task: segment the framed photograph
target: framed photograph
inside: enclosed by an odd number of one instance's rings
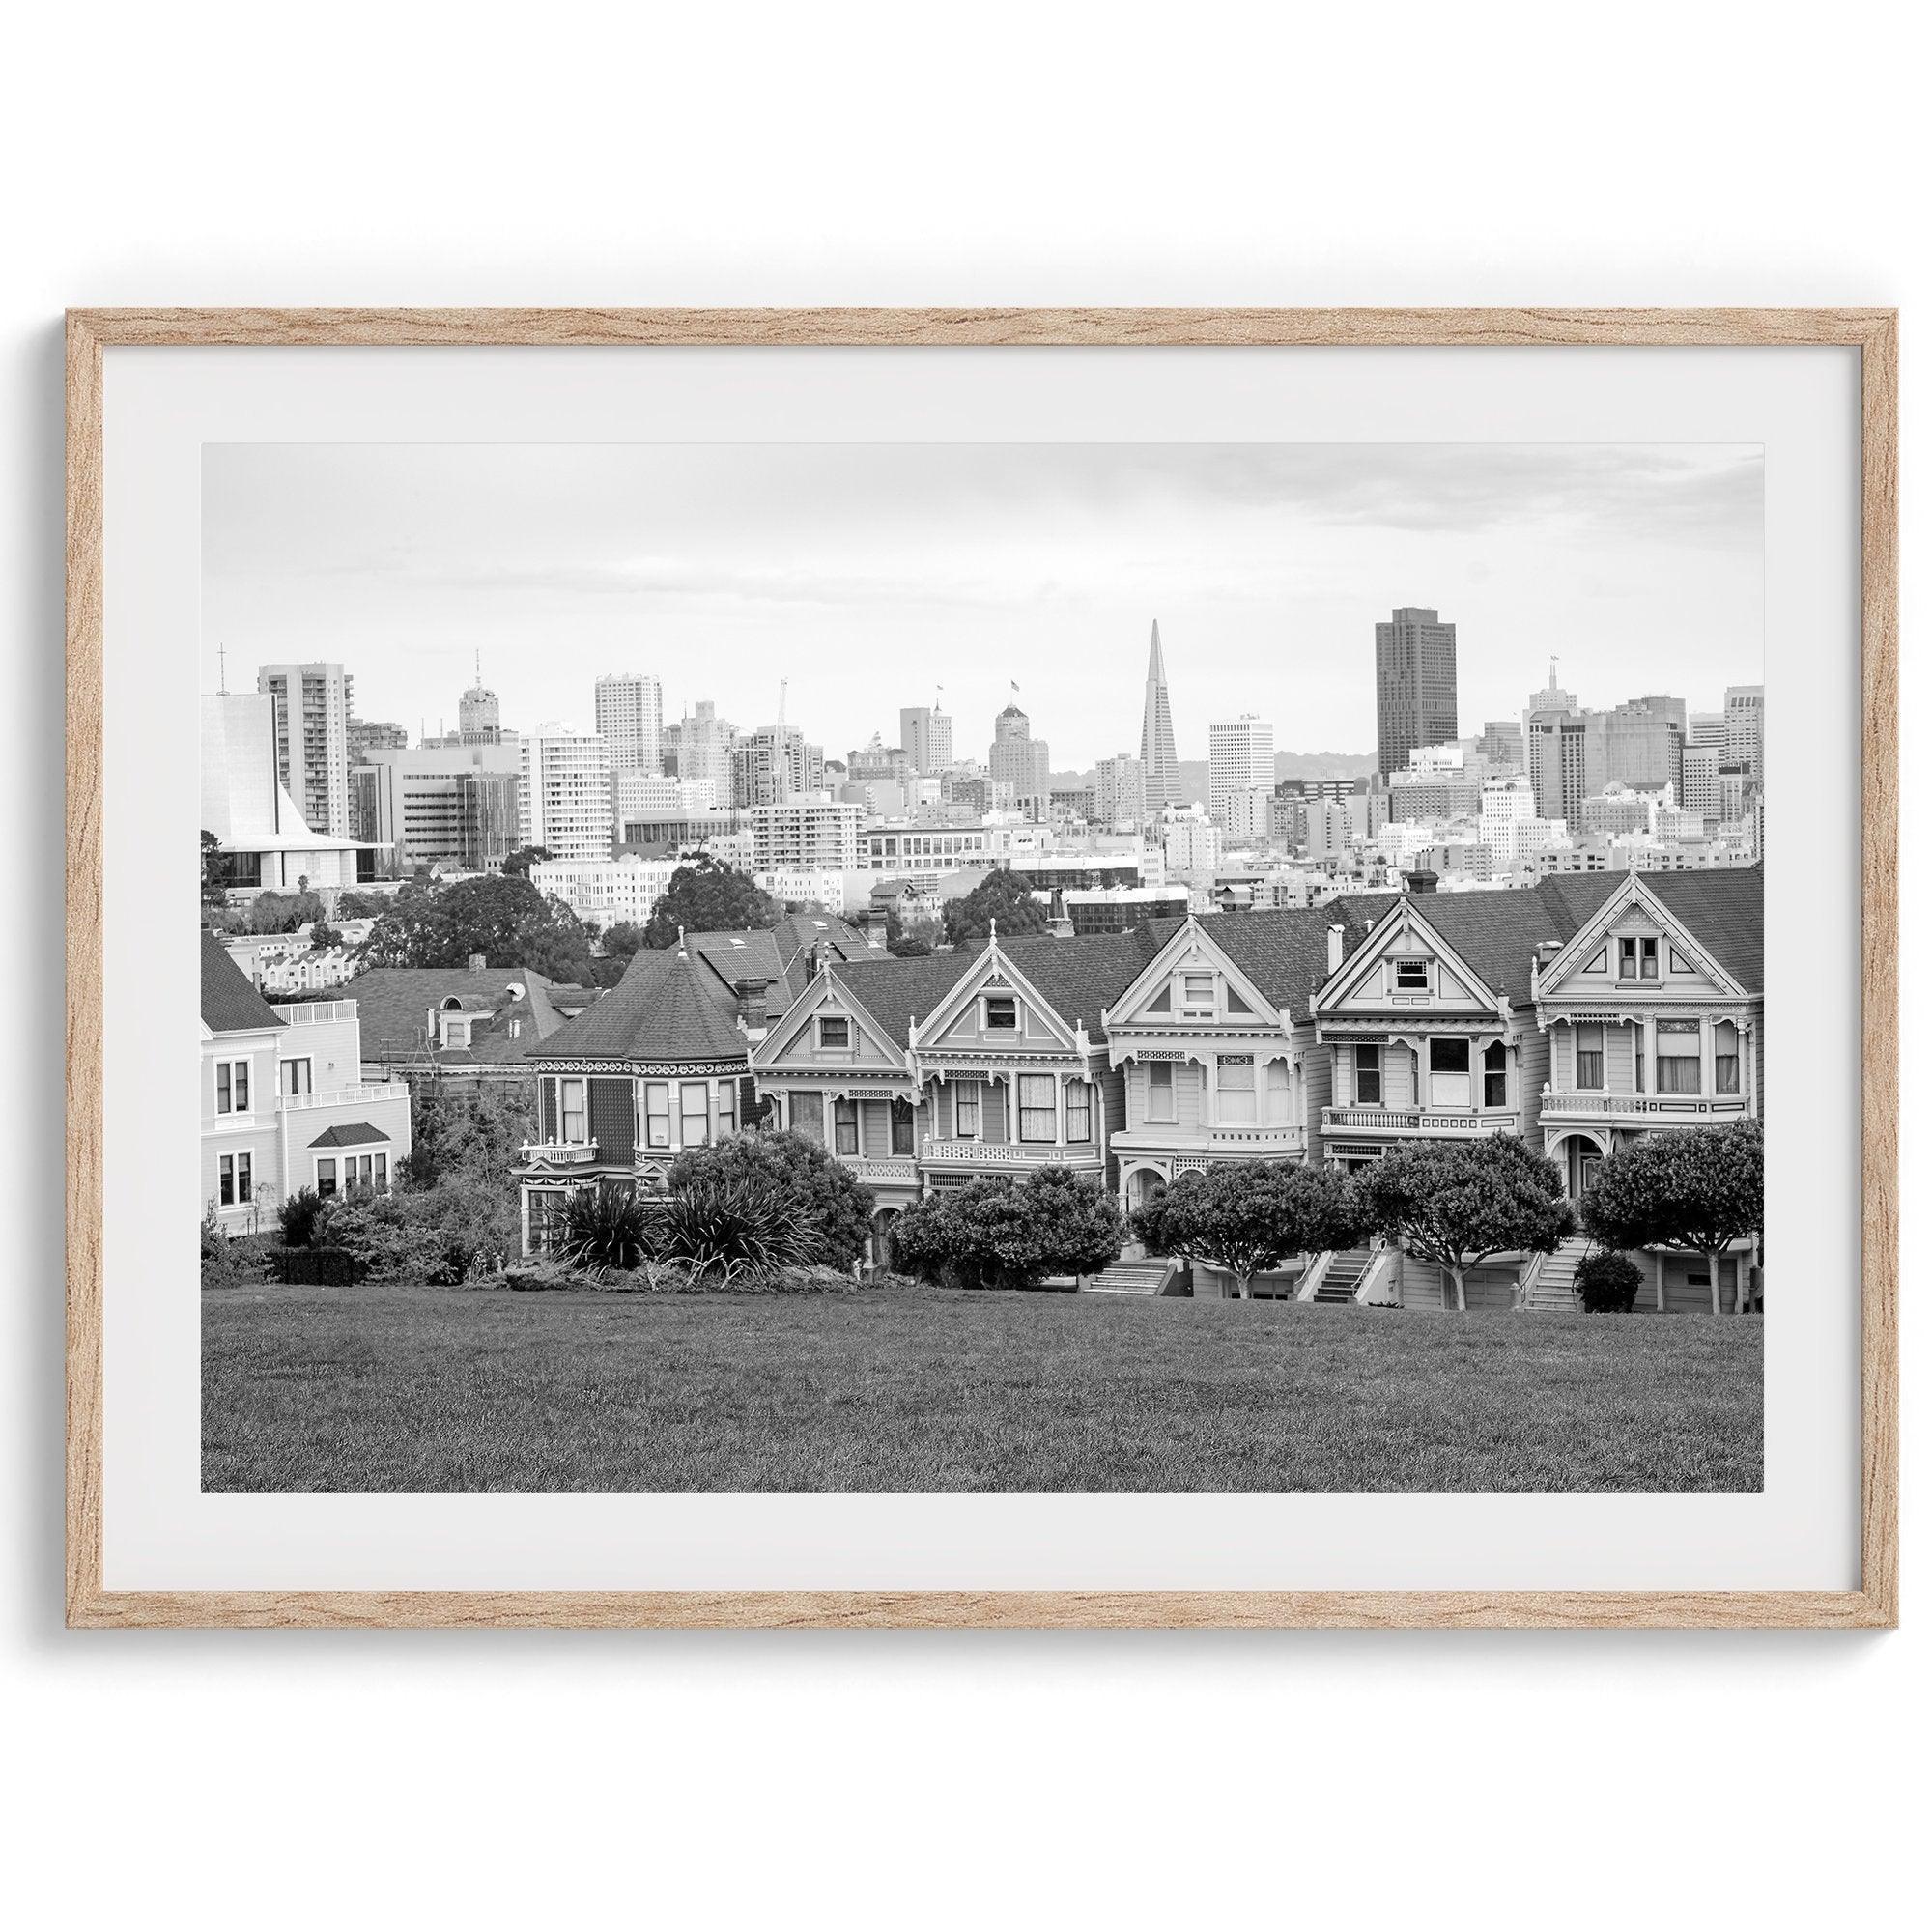
[[[1897,1622],[1896,316],[1886,310],[74,311],[68,327],[68,1620],[79,1626],[1882,1626]]]

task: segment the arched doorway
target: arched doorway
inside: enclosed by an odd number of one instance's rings
[[[1579,1132],[1564,1135],[1557,1143],[1551,1154],[1563,1175],[1566,1193],[1573,1203],[1580,1204],[1584,1196],[1595,1183],[1597,1172],[1606,1151],[1595,1136]]]

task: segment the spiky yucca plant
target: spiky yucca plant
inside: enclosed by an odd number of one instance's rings
[[[657,1212],[633,1192],[607,1181],[576,1191],[567,1201],[552,1249],[556,1259],[573,1267],[634,1269],[643,1264],[653,1252]]]
[[[787,1202],[769,1184],[751,1178],[713,1179],[707,1176],[674,1191],[656,1216],[657,1258],[723,1285],[766,1278],[800,1261],[803,1242],[796,1215]]]

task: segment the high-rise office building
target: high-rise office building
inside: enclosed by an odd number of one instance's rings
[[[740,735],[736,727],[718,716],[715,701],[701,699],[675,728],[674,770],[680,780],[712,781],[722,802],[732,797],[733,774],[733,752]]]
[[[1213,822],[1232,836],[1266,835],[1268,800],[1272,798],[1274,781],[1273,724],[1250,713],[1236,719],[1209,723],[1209,815]]]
[[[544,724],[520,741],[520,843],[544,847],[554,860],[610,858],[614,847],[609,751],[600,735],[578,732],[565,724]]]
[[[912,770],[922,775],[937,775],[952,765],[952,719],[936,706],[901,707],[899,746],[906,755]]]
[[[497,694],[484,686],[481,678],[479,654],[477,659],[475,682],[461,695],[459,702],[459,742],[464,745],[496,745],[502,741],[500,707]]]
[[[1537,815],[1578,822],[1583,795],[1583,724],[1575,696],[1557,685],[1555,663],[1552,659],[1548,685],[1532,694],[1522,719],[1522,736],[1525,773],[1531,784]]]
[[[369,754],[378,751],[402,749],[408,745],[407,727],[395,723],[358,720],[352,718],[347,726],[348,759],[352,769],[366,762]]]
[[[1157,620],[1152,624],[1147,669],[1140,754],[1146,810],[1154,812],[1180,802],[1180,785],[1163,654]]]
[[[1523,772],[1524,768],[1524,751],[1522,727],[1519,720],[1486,721],[1478,749],[1492,770]]]
[[[808,744],[798,726],[765,725],[739,738],[731,750],[732,803],[740,809],[781,804],[798,794],[823,790],[826,781],[823,747]]]
[[[351,774],[356,819],[354,836],[382,847],[379,862],[384,876],[407,877],[422,865],[480,871],[496,870],[519,842],[520,760],[517,747],[500,743],[454,744],[445,741],[437,745],[376,749]]]
[[[1032,737],[1029,717],[1014,703],[1009,703],[995,719],[995,737],[989,750],[988,772],[995,784],[1010,785],[1015,808],[1035,816],[1043,816],[1048,808],[1050,790],[1048,747],[1045,741]]]
[[[1404,607],[1393,610],[1391,620],[1376,624],[1376,653],[1378,770],[1384,775],[1408,769],[1408,754],[1416,749],[1454,741],[1458,735],[1457,627],[1441,621],[1435,609]]]
[[[1110,827],[1122,824],[1138,824],[1148,816],[1144,769],[1140,760],[1124,752],[1098,760],[1094,784],[1094,818],[1100,825]]]
[[[1724,705],[1726,763],[1740,766],[1752,776],[1761,778],[1763,774],[1763,685],[1726,688]]]
[[[219,875],[232,892],[296,891],[303,880],[316,889],[355,884],[362,859],[351,839],[312,828],[280,777],[278,732],[281,704],[273,693],[212,694],[202,696],[200,745],[200,826],[217,839]]]
[[[353,679],[338,662],[265,665],[258,671],[258,692],[274,697],[276,753],[280,780],[312,830],[346,838],[349,828],[349,724],[353,707]]]
[[[662,689],[657,678],[639,674],[608,673],[595,680],[596,734],[607,743],[611,772],[658,771],[663,721]]]
[[[1657,791],[1669,783],[1682,792],[1685,709],[1681,700],[1660,697],[1634,699],[1608,710],[1584,712],[1583,797],[1600,796],[1611,783],[1621,782],[1634,790]]]

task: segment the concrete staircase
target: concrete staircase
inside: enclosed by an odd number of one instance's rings
[[[1166,1290],[1179,1265],[1174,1260],[1150,1257],[1130,1259],[1122,1257],[1111,1264],[1100,1274],[1086,1281],[1082,1293],[1158,1295]]]
[[[1362,1281],[1376,1259],[1376,1251],[1366,1247],[1346,1251],[1336,1252],[1311,1298],[1318,1305],[1352,1304]]]
[[[1577,1267],[1589,1250],[1589,1243],[1584,1236],[1572,1236],[1563,1241],[1554,1252],[1545,1258],[1521,1302],[1521,1312],[1576,1312],[1580,1306],[1575,1289],[1575,1278]]]

